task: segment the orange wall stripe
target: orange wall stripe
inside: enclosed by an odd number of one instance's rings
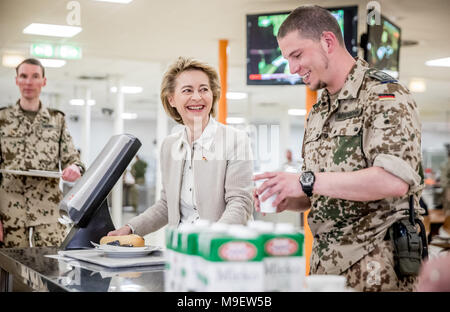
[[[303,214],[304,218],[304,225],[305,243],[305,247],[306,269],[306,275],[309,275],[310,267],[310,259],[312,250],[313,238],[307,219],[309,212],[309,210]],[[305,128],[306,126],[306,119],[312,107],[317,101],[317,91],[310,90],[306,85],[306,110],[307,112],[305,118]]]
[[[223,124],[226,124],[227,114],[227,101],[226,97],[227,89],[227,78],[228,56],[227,52],[228,48],[228,40],[222,38],[219,42],[219,72],[221,91],[221,96],[219,100],[218,106],[218,115],[217,120]]]

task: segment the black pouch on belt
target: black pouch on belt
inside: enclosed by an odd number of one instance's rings
[[[428,255],[427,244],[425,233],[425,229],[422,222],[418,219],[415,218],[413,203],[413,197],[411,194],[409,202],[410,214],[409,218],[402,219],[394,223],[389,229],[389,235],[394,247],[394,263],[396,272],[398,277],[417,276],[419,273],[422,262]],[[416,223],[420,226],[421,230],[419,234],[418,230],[417,232]]]
[[[422,241],[420,236],[415,227],[410,222],[408,219],[402,219],[393,224],[389,229],[394,248],[394,258],[395,270],[398,277],[417,276],[419,272],[422,261]]]

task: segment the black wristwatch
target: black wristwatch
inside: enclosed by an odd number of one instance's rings
[[[304,193],[309,197],[311,197],[315,180],[315,176],[313,172],[311,171],[304,171],[306,172],[302,172],[299,179],[299,182],[301,186]]]
[[[84,171],[83,167],[77,164],[76,165],[79,169],[80,174],[83,175]]]

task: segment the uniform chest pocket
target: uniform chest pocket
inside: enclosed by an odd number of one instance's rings
[[[2,129],[0,129],[0,138],[23,138],[26,136],[26,132],[20,127],[9,127],[7,126]]]
[[[318,171],[321,163],[322,159],[318,153],[320,145],[321,130],[318,127],[313,129],[307,129],[306,134],[305,132],[304,142],[302,146],[302,157],[307,170]]]
[[[363,162],[364,158],[362,154],[362,126],[363,122],[362,118],[357,117],[355,118],[350,118],[340,121],[335,122],[330,131],[330,137],[332,141],[332,146],[333,164],[339,166],[352,163],[352,166],[356,165],[359,170],[357,163]],[[342,168],[348,170],[352,170],[352,168]],[[361,163],[361,168],[364,165]]]
[[[53,141],[54,142],[59,142],[59,134],[60,132],[58,128],[53,126],[47,126],[45,127],[41,126],[38,131],[45,142]]]
[[[313,142],[318,140],[322,132],[321,129],[317,128],[315,129],[308,129],[305,134],[304,141],[305,144]]]
[[[24,145],[25,141],[25,136],[21,134],[17,133],[12,133],[12,135],[6,135],[8,136],[2,135],[0,136],[0,140],[2,153],[13,152],[19,150]]]

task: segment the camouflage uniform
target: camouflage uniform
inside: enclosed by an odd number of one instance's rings
[[[84,170],[84,166],[80,160],[78,151],[74,147],[71,136],[67,130],[63,113],[57,110],[41,107],[32,122],[24,113],[18,102],[14,105],[0,109],[0,169],[25,170],[30,169],[52,171],[59,171],[59,165],[63,169],[72,164],[76,164]],[[4,240],[6,247],[24,247],[29,246],[30,227],[34,228],[32,239],[37,246],[56,245],[60,244],[65,235],[65,227],[58,222],[59,214],[59,203],[62,198],[62,193],[59,187],[59,179],[7,174],[3,174],[0,185],[0,216],[4,229]]]
[[[311,207],[308,220],[314,239],[310,268],[312,274],[346,274],[349,285],[358,290],[396,290],[412,288],[413,279],[399,281],[392,269],[392,253],[385,248],[392,249],[391,242],[384,240],[388,228],[396,221],[409,215],[408,196],[414,194],[416,214],[424,212],[419,206],[419,200],[423,185],[419,176],[421,158],[420,125],[417,108],[407,89],[391,77],[374,69],[369,69],[365,61],[358,58],[335,101],[331,102],[328,91],[324,90],[319,101],[313,107],[308,117],[302,151],[304,162],[302,169],[317,172],[350,172],[374,166],[381,167],[405,181],[410,185],[408,194],[402,197],[390,198],[369,202],[361,202],[338,199],[314,194],[311,198]],[[370,264],[361,267],[362,262]]]

